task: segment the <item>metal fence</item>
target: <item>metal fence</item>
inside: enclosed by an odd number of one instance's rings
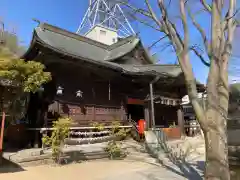
[[[157,138],[159,143],[164,143],[168,140],[167,139],[166,135],[162,129],[163,128],[152,128],[151,130],[153,131]]]

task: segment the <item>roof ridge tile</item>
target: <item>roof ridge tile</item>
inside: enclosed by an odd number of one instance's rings
[[[98,46],[99,47],[107,50],[109,46],[100,42],[96,41],[85,36],[80,35],[69,31],[46,23],[42,23],[37,27],[39,27],[43,30],[46,30],[54,32],[65,36],[71,38],[78,40],[83,41],[89,44]]]

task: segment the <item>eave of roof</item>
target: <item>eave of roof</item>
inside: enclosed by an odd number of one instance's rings
[[[139,76],[143,75],[144,76],[151,76],[156,77],[154,76],[169,77],[178,77],[182,72],[180,66],[176,65],[160,65],[156,64],[144,65],[130,65],[118,64],[113,62],[107,61],[99,61],[91,59],[80,57],[75,55],[68,52],[65,52],[60,49],[57,49],[51,46],[47,45],[43,42],[40,42],[37,38],[36,42],[41,45],[58,53],[63,54],[71,58],[74,58],[81,62],[83,61],[100,66],[118,71],[124,74]]]
[[[29,50],[28,51],[28,55],[31,51],[31,49],[34,49],[34,46],[39,45],[45,47],[54,51],[57,53],[62,54],[69,57],[77,59],[79,61],[83,61],[101,66],[115,70],[116,70],[124,74],[133,75],[146,75],[155,77],[156,75],[167,77],[178,77],[182,72],[180,67],[176,65],[160,65],[156,64],[144,65],[124,65],[111,62],[107,61],[98,61],[81,57],[75,55],[65,51],[60,50],[62,49],[57,49],[43,42],[36,36],[32,39],[32,43]],[[26,58],[26,54],[25,57],[23,56],[24,60]]]
[[[54,26],[44,23],[37,27],[34,31],[32,41],[29,48],[26,53],[21,57],[24,59],[29,59],[28,57],[35,49],[34,47],[38,45],[45,47],[52,50],[56,52],[78,60],[83,61],[94,64],[113,69],[125,74],[132,75],[145,75],[154,77],[156,76],[171,77],[175,78],[182,74],[182,71],[179,65],[161,65],[157,64],[141,65],[123,65],[115,63],[112,61],[114,58],[118,58],[131,51],[138,45],[141,44],[140,39],[135,36],[130,36],[110,46],[101,43],[79,35],[75,34]],[[84,53],[90,51],[89,56],[83,56]],[[92,50],[95,48],[95,55]],[[115,56],[111,55],[111,53],[115,54]],[[148,55],[146,51],[145,50],[145,54]],[[82,49],[80,47],[86,47]],[[118,53],[113,52],[117,51]]]
[[[139,43],[140,39],[135,36],[130,36],[114,44],[109,46],[93,40],[88,38],[62,29],[45,23],[44,23],[39,26],[35,28],[34,33],[41,41],[47,44],[63,51],[69,52],[80,57],[87,58],[100,61],[113,61],[127,54],[133,50]]]
[[[78,53],[85,57],[97,60],[102,60],[115,62],[114,61],[129,53],[133,50],[138,46],[142,47],[144,51],[145,59],[147,63],[152,63],[151,57],[149,53],[143,46],[140,39],[135,35],[119,40],[118,42],[111,45],[110,46],[96,41],[81,35],[79,35],[46,23],[42,23],[34,29],[34,33],[41,39],[54,46],[65,49],[69,50],[67,46],[70,44],[76,44],[75,48],[79,48],[72,52],[74,53]],[[73,47],[69,46],[71,50],[74,50],[74,45]],[[56,43],[55,41],[60,41],[60,43]],[[61,45],[60,47],[57,45]]]

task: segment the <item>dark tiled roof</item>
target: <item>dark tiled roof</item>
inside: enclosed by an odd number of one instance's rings
[[[136,47],[140,40],[135,36],[129,36],[129,37],[109,46],[90,39],[86,37],[69,32],[51,25],[46,24],[42,24],[35,29],[36,36],[42,41],[47,44],[55,48],[75,55],[83,58],[101,61],[107,60],[107,61],[116,59],[128,53]]]
[[[175,77],[179,76],[182,72],[181,67],[177,65],[173,65],[157,64],[150,64],[148,65],[122,65],[123,68],[128,70],[129,71],[138,73],[143,72],[141,73],[151,72],[156,74],[160,74],[170,76]]]
[[[114,69],[122,72],[123,73],[135,75],[149,75],[154,76],[158,75],[176,77],[182,73],[181,68],[177,65],[161,65],[157,64],[141,65],[124,65],[116,63],[115,64],[113,60],[121,57],[132,51],[137,45],[141,43],[140,39],[135,36],[130,36],[126,38],[121,40],[114,44],[109,46],[80,35],[75,34],[51,25],[43,23],[34,30],[34,34],[32,42],[30,47],[23,57],[26,58],[30,52],[35,43],[38,43],[42,45],[69,56],[75,57],[81,61],[86,61],[94,64],[101,65],[105,67]],[[147,56],[149,54],[146,52]]]

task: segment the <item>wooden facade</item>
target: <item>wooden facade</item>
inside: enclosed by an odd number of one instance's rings
[[[44,85],[41,91],[31,95],[29,110],[26,116],[30,123],[30,127],[38,127],[51,126],[51,121],[56,119],[60,116],[67,116],[73,119],[73,126],[89,126],[94,122],[98,122],[107,125],[116,120],[124,124],[128,124],[128,117],[136,121],[142,118],[146,119],[149,127],[152,126],[149,95],[149,83],[157,76],[161,76],[158,81],[154,84],[154,95],[159,95],[158,99],[154,99],[155,103],[155,119],[156,125],[163,126],[168,126],[173,123],[179,125],[179,103],[182,97],[186,92],[182,73],[171,75],[166,69],[170,67],[170,71],[179,71],[180,67],[176,65],[152,65],[150,60],[141,43],[137,43],[134,47],[128,47],[133,40],[126,43],[120,42],[112,47],[103,47],[107,50],[115,48],[121,48],[119,53],[113,52],[119,55],[113,60],[95,60],[82,57],[76,52],[73,53],[75,47],[67,51],[69,45],[64,48],[61,39],[57,41],[51,41],[60,43],[61,49],[45,42],[35,32],[31,46],[23,58],[27,60],[41,61],[46,67],[46,71],[51,72],[52,76],[52,81]],[[88,44],[93,42],[84,37],[79,36],[49,25],[45,25],[46,27],[42,28],[41,33],[47,33],[43,31],[47,31],[57,34],[56,37],[61,36],[67,37],[66,42],[74,44],[80,41]],[[97,47],[104,46],[96,42],[92,49],[87,49],[90,51]],[[131,48],[123,54],[124,46]],[[71,37],[71,42],[68,42]]]

